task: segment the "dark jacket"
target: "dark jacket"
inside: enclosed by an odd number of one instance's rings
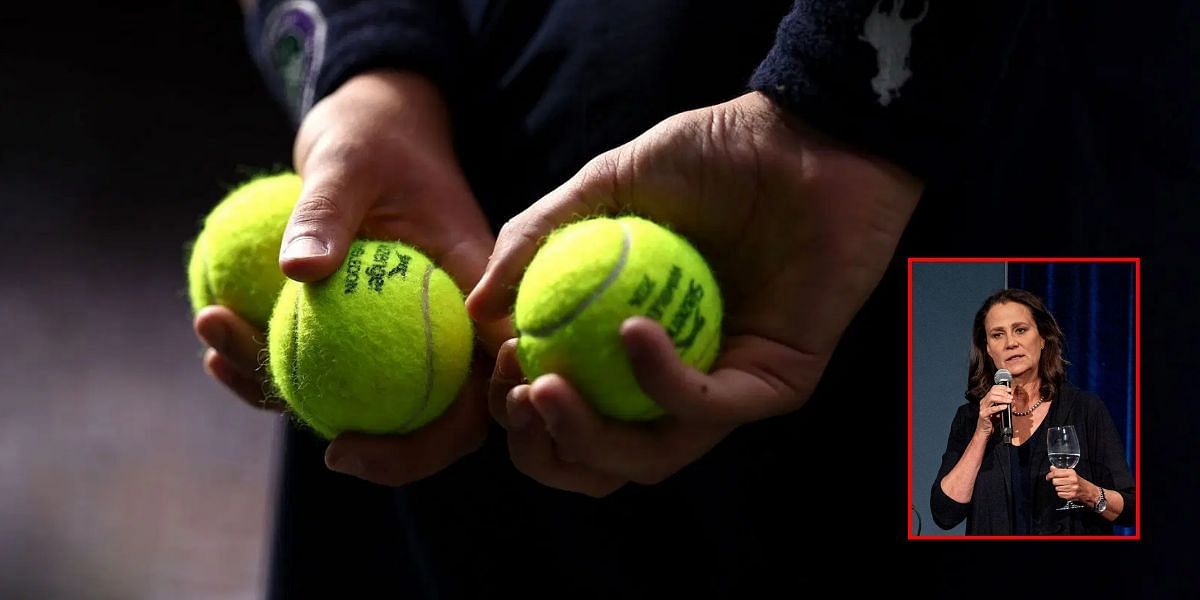
[[[1125,459],[1121,439],[1104,404],[1096,395],[1066,384],[1051,404],[1048,415],[1029,439],[1034,462],[1030,473],[1033,495],[1032,532],[1046,535],[1113,535],[1113,524],[1088,509],[1057,511],[1066,502],[1057,496],[1053,486],[1045,477],[1049,470],[1045,431],[1052,426],[1074,425],[1080,439],[1081,459],[1076,469],[1079,476],[1108,490],[1117,490],[1124,498],[1124,509],[1115,524],[1133,525],[1135,512],[1135,484]],[[931,491],[931,506],[935,522],[944,529],[953,528],[965,518],[967,535],[1011,535],[1013,527],[1010,453],[1000,443],[998,435],[994,434],[988,441],[981,467],[976,479],[972,500],[964,505],[948,497],[941,489],[940,482],[957,463],[973,435],[978,414],[978,402],[969,402],[960,407],[954,419],[940,469]]]

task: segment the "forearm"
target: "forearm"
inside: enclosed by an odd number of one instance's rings
[[[1099,515],[1111,522],[1116,521],[1121,515],[1125,506],[1125,500],[1123,495],[1119,492],[1115,490],[1105,488],[1104,492],[1107,505],[1105,511]],[[1080,499],[1089,508],[1093,510],[1100,499],[1100,491],[1101,487],[1085,480],[1082,486],[1084,491]]]
[[[972,498],[976,478],[981,467],[987,440],[986,436],[976,433],[972,438],[956,465],[943,477],[939,484],[942,490],[950,499],[963,504],[970,502]]]

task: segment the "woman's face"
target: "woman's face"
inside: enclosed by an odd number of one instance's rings
[[[984,323],[987,351],[997,369],[1006,368],[1016,377],[1027,374],[1033,376],[1037,375],[1040,362],[1040,355],[1045,343],[1038,330],[1031,310],[1024,304],[1017,302],[1008,302],[994,304],[986,314]]]

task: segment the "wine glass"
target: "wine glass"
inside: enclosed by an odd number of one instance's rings
[[[1047,449],[1050,463],[1057,468],[1074,468],[1080,460],[1080,444],[1073,426],[1067,424],[1066,426],[1050,427],[1047,432],[1048,438]],[[1064,505],[1055,510],[1068,510],[1086,507],[1069,499]]]

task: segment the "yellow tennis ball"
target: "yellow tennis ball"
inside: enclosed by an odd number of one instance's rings
[[[233,190],[211,212],[205,220],[203,229],[193,244],[188,266],[189,294],[193,311],[215,304],[226,306],[260,328],[265,326],[285,278],[278,266],[279,250],[286,225],[301,192],[301,179],[293,173],[282,173],[254,179]]]
[[[619,335],[619,326],[630,316],[645,315],[662,323],[683,360],[701,370],[709,370],[718,352],[722,314],[722,302],[717,283],[705,260],[687,240],[662,226],[642,218],[628,216],[617,218],[592,218],[560,228],[549,237],[529,265],[518,290],[514,314],[519,336],[517,357],[527,378],[553,372],[568,378],[600,414],[623,420],[650,420],[664,413],[639,387]]]
[[[271,317],[268,334],[270,371],[277,390],[298,417],[327,439],[346,431],[386,434],[408,433],[435,419],[453,402],[467,375],[473,346],[473,333],[461,292],[449,276],[415,248],[396,242],[355,240],[337,273],[317,283],[286,282]]]

